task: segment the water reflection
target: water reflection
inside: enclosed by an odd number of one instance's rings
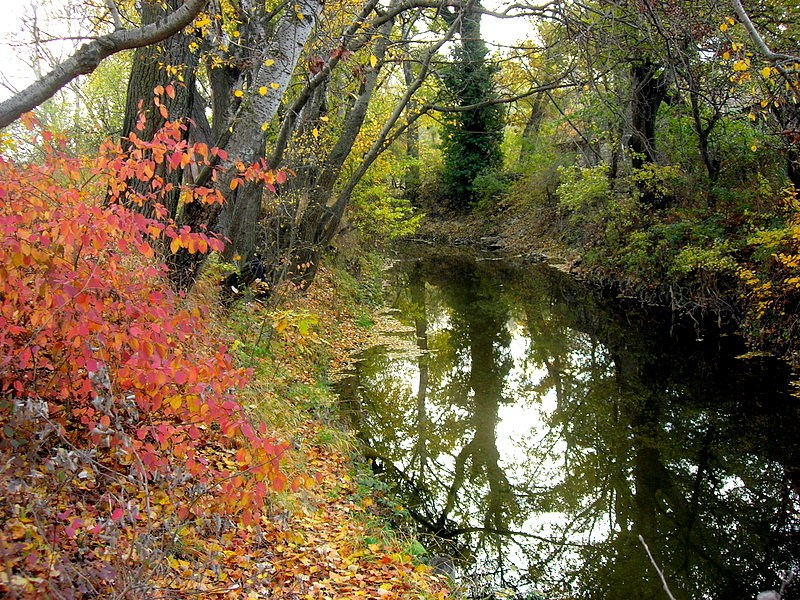
[[[379,471],[400,490],[413,517],[425,531],[437,534],[446,553],[458,556],[463,583],[476,598],[511,590],[521,597],[662,599],[667,596],[637,536],[642,535],[661,567],[676,598],[744,598],[780,585],[780,574],[792,569],[800,555],[798,403],[787,395],[787,373],[770,361],[736,359],[735,339],[724,337],[699,342],[691,329],[681,330],[637,311],[604,303],[567,277],[547,267],[517,269],[506,264],[442,255],[399,262],[392,272],[391,300],[404,324],[414,326],[418,355],[396,355],[377,349],[368,353],[344,394],[361,405],[359,428]]]

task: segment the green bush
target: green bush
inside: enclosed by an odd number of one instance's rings
[[[353,198],[351,209],[351,220],[366,241],[376,243],[401,237],[411,235],[416,231],[423,216],[416,211],[409,200],[392,196],[385,189],[374,186],[372,188],[362,191]]]
[[[511,182],[511,175],[493,170],[485,170],[480,173],[473,179],[472,186],[472,193],[474,199],[473,209],[482,210],[490,209],[502,203],[507,196]]]
[[[603,165],[595,167],[562,167],[558,170],[561,180],[556,192],[561,206],[575,212],[585,211],[589,209],[601,209],[610,202],[612,190],[609,183],[607,166]]]

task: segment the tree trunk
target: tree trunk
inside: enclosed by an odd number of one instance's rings
[[[236,112],[227,123],[226,130],[233,128],[224,146],[228,157],[220,163],[222,171],[214,185],[226,199],[224,210],[218,205],[209,205],[193,202],[186,205],[182,221],[194,230],[212,230],[216,228],[230,241],[226,246],[225,257],[231,257],[240,249],[246,253],[258,224],[254,215],[259,215],[264,189],[262,184],[244,185],[231,190],[231,182],[238,175],[237,164],[251,164],[264,156],[264,132],[261,125],[270,122],[277,112],[291,77],[324,3],[320,0],[298,0],[297,4],[287,7],[272,33],[267,19],[257,22],[254,18],[249,24],[250,35],[257,39],[269,39],[269,43],[259,46],[250,46],[244,39],[242,47],[255,48],[248,62],[251,67],[247,92]],[[193,284],[204,257],[182,249],[173,256],[172,280],[179,289],[188,289]],[[265,94],[258,93],[263,88],[269,91]],[[225,116],[215,115],[215,128],[217,119]],[[234,232],[236,239],[230,237]]]
[[[544,93],[539,93],[536,96],[522,134],[523,143],[531,140],[534,136],[538,135],[545,113],[543,103],[544,97]]]
[[[281,247],[273,242],[269,245],[281,249],[276,253],[292,263],[291,277],[294,282],[306,287],[314,280],[322,252],[326,249],[339,225],[344,207],[333,206],[330,201],[343,166],[363,125],[385,56],[391,41],[389,36],[393,24],[391,20],[381,25],[377,32],[373,53],[377,60],[375,67],[365,67],[360,92],[345,119],[342,132],[321,166],[319,174],[307,191],[307,207],[302,214],[294,215],[296,234],[289,238],[295,245],[291,248]],[[278,214],[273,216],[273,220],[282,220],[282,208],[278,207]],[[273,226],[267,232],[285,231],[285,227]],[[281,268],[279,263],[272,268]],[[287,250],[292,256],[286,257]]]
[[[132,133],[146,141],[152,140],[155,133],[163,127],[167,120],[184,122],[187,127],[184,133],[184,139],[188,139],[194,98],[197,58],[189,49],[190,36],[181,32],[172,36],[159,45],[138,48],[134,53],[132,67],[128,85],[123,123],[122,138],[126,138]],[[176,219],[183,172],[177,170],[167,173],[166,164],[162,162],[156,174],[164,179],[165,183],[172,184],[176,188],[162,198],[169,218]],[[140,10],[142,23],[146,25],[153,24],[181,6],[183,0],[168,0],[166,5],[157,0],[149,0],[142,3]],[[153,102],[155,87],[164,86],[174,83],[175,95],[174,99],[162,93],[159,99],[168,111],[168,118],[164,118]],[[140,196],[153,191],[150,183],[133,178],[127,184]],[[150,202],[137,207],[128,199],[129,206],[141,211],[148,216],[154,216],[154,206]],[[176,81],[177,73],[167,73],[166,66],[180,65],[181,81]],[[147,117],[142,130],[136,128],[141,112]],[[123,147],[131,147],[123,141]]]
[[[631,68],[631,119],[632,131],[629,147],[632,152],[632,165],[634,169],[639,169],[647,163],[656,163],[655,142],[655,133],[658,110],[661,104],[665,100],[667,91],[666,78],[661,67],[646,59]],[[657,204],[658,200],[650,189],[641,189],[641,199],[646,204],[653,205]]]
[[[237,162],[248,165],[263,157],[265,136],[262,126],[269,123],[277,112],[293,71],[298,62],[322,7],[321,0],[304,0],[295,6],[287,8],[279,23],[268,47],[262,52],[253,57],[255,67],[249,92],[236,115],[233,132],[227,146],[228,160],[223,163],[225,174],[218,181],[217,187],[226,197],[227,201],[220,219],[220,229],[224,236],[230,240],[226,247],[224,256],[229,259],[235,255],[247,258],[252,252],[263,193],[263,186],[247,186],[243,192],[230,194],[230,183],[237,173],[235,166]],[[257,92],[263,87],[269,91],[263,95]],[[275,61],[268,65],[266,59]]]

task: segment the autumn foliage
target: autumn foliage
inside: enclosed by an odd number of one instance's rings
[[[151,142],[134,138],[127,153],[109,143],[92,162],[67,156],[64,142],[42,131],[29,118],[28,125],[45,155],[41,160],[23,162],[0,154],[0,529],[0,589],[13,597],[154,597],[187,587],[202,590],[224,550],[202,557],[210,570],[183,581],[172,568],[187,535],[223,536],[236,525],[250,528],[261,520],[270,491],[302,484],[302,478],[289,483],[278,466],[287,445],[271,438],[263,425],[253,424],[234,394],[245,383],[249,374],[235,367],[225,347],[210,339],[203,312],[166,286],[164,255],[182,248],[201,253],[221,249],[221,241],[206,232],[191,232],[167,219],[159,200],[172,190],[162,175],[174,169],[211,167],[218,151],[184,141],[179,124],[168,124]],[[213,188],[186,188],[180,190],[181,202],[221,202]],[[136,206],[147,202],[156,207],[155,218],[146,218]],[[147,184],[134,195],[129,184],[136,179]]]

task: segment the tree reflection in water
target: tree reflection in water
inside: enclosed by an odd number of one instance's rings
[[[671,326],[665,319],[603,301],[565,275],[545,266],[516,268],[506,264],[443,255],[399,262],[394,269],[391,298],[403,322],[414,327],[419,356],[392,355],[378,348],[368,351],[347,391],[364,408],[358,426],[373,455],[379,458],[386,478],[398,488],[415,520],[459,560],[461,579],[475,598],[510,589],[521,597],[536,592],[547,598],[666,598],[663,588],[637,536],[642,535],[659,563],[676,598],[752,598],[760,590],[776,587],[800,556],[797,401],[788,395],[788,373],[773,361],[735,359],[737,339],[712,335],[700,343],[692,330]]]

